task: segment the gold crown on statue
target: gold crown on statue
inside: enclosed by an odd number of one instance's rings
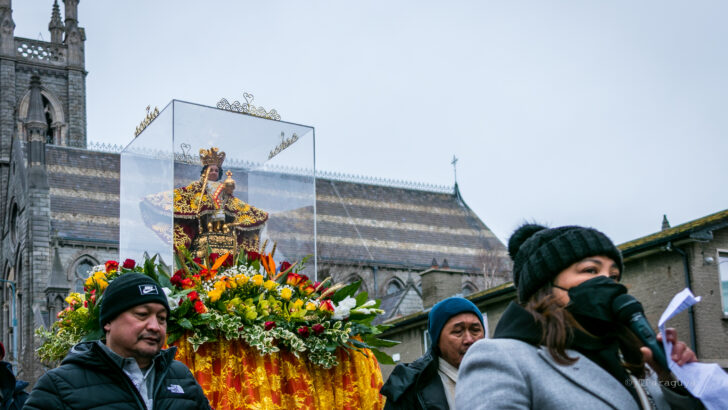
[[[218,151],[218,148],[212,147],[208,150],[204,149],[200,149],[199,153],[202,165],[204,166],[211,165],[216,165],[220,168],[225,159],[226,155],[224,151]]]

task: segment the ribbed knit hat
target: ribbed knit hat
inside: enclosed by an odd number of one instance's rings
[[[163,305],[169,313],[170,310],[166,296],[162,289],[154,280],[147,276],[139,273],[127,273],[118,277],[110,283],[103,294],[100,309],[99,318],[101,329],[106,324],[128,309],[146,303],[159,303]]]
[[[437,353],[439,350],[438,345],[439,337],[444,326],[450,318],[458,314],[467,312],[475,314],[479,319],[482,325],[484,326],[482,314],[472,302],[462,297],[451,297],[443,300],[434,305],[430,311],[428,317],[428,330],[433,351]]]
[[[607,256],[616,262],[620,270],[620,276],[623,269],[622,254],[607,236],[601,232],[592,228],[576,226],[569,226],[550,228],[535,224],[525,224],[515,230],[509,240],[508,249],[510,256],[514,263],[513,270],[513,284],[517,287],[519,300],[524,303],[540,288],[550,282],[561,272],[573,264],[589,256]]]

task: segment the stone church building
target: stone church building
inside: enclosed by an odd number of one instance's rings
[[[1,339],[7,351],[6,360],[17,362],[18,377],[34,382],[44,369],[33,354],[38,345],[33,330],[51,324],[69,292],[80,289],[90,267],[119,257],[119,149],[100,149],[86,133],[85,33],[78,20],[78,0],[63,0],[63,20],[57,0],[50,5],[50,42],[15,37],[11,0],[0,0],[0,261]],[[336,282],[364,281],[362,288],[382,300],[387,313],[381,320],[389,320],[424,310],[420,274],[434,267],[449,273],[451,293],[472,294],[505,282],[510,276],[505,247],[465,203],[457,187],[436,187],[323,173],[317,180],[319,277],[332,276]]]

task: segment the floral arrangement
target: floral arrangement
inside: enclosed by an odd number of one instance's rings
[[[392,359],[376,348],[392,346],[398,343],[377,338],[386,326],[372,326],[372,320],[384,311],[379,309],[380,300],[369,300],[366,292],[356,293],[361,283],[330,285],[328,278],[321,282],[313,282],[301,272],[306,259],[298,263],[281,262],[277,267],[273,257],[275,245],[270,253],[242,252],[236,255],[210,253],[204,258],[194,258],[184,247],[175,254],[176,271],[171,274],[153,258],[147,258],[141,266],[129,258],[123,262],[109,261],[92,269],[84,287],[84,293],[71,293],[66,299],[68,306],[57,314],[58,319],[48,331],[42,327],[35,332],[44,341],[37,352],[43,362],[52,363],[61,360],[73,345],[81,341],[101,339],[104,331],[99,327],[99,307],[108,283],[129,272],[143,273],[157,281],[166,294],[171,311],[167,326],[167,343],[172,344],[186,333],[195,351],[203,344],[223,338],[230,340],[239,339],[258,349],[262,356],[285,348],[295,355],[306,354],[311,362],[326,369],[338,365],[335,352],[338,348],[356,351],[366,348],[371,350],[380,363],[393,364]]]

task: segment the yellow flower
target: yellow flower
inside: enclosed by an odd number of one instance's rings
[[[261,286],[263,284],[264,280],[263,276],[259,274],[258,275],[254,275],[251,279],[252,283],[257,286]]]
[[[73,292],[69,296],[65,298],[65,300],[69,305],[73,305],[75,301],[76,302],[83,302],[84,298],[84,296],[78,293]]]
[[[95,282],[98,284],[99,288],[99,290],[103,292],[106,288],[108,286],[108,282],[102,279],[99,279]]]
[[[244,285],[248,282],[249,278],[248,276],[241,274],[235,276],[235,280],[238,286],[242,286]]]
[[[221,297],[224,290],[224,288],[222,289],[215,287],[216,288],[208,292],[208,299],[209,297],[210,302],[214,303],[218,301]]]
[[[280,290],[280,297],[285,300],[288,301],[292,296],[293,291],[289,288],[285,287],[284,288]]]
[[[307,302],[306,305],[306,310],[311,311],[316,310],[316,304],[312,302]]]
[[[265,289],[269,291],[277,287],[278,285],[275,281],[271,280],[267,280],[263,285]]]
[[[102,279],[106,279],[106,273],[103,271],[98,271],[93,274],[93,278],[97,280]]]
[[[222,292],[227,288],[227,285],[226,281],[216,281],[214,285],[214,289],[219,291]]]
[[[298,309],[302,306],[304,302],[300,299],[296,299],[293,303],[293,308]]]

